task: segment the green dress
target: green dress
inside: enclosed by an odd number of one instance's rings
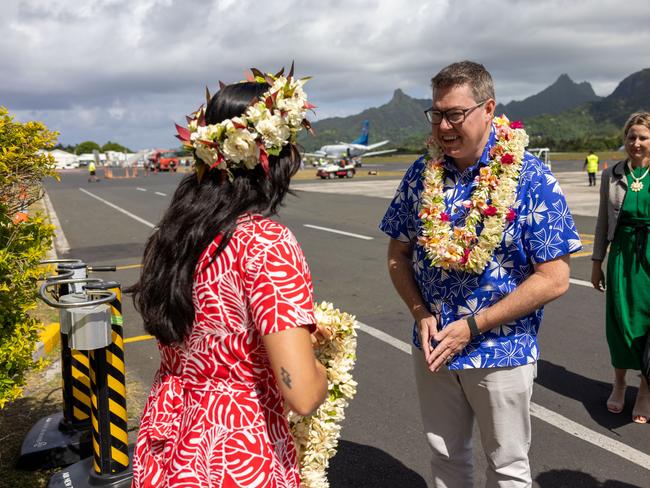
[[[612,364],[614,368],[640,370],[646,335],[650,332],[650,248],[646,243],[650,224],[650,174],[646,175],[642,181],[644,188],[638,192],[632,191],[630,187],[633,181],[626,166],[626,173],[628,188],[620,214],[617,228],[611,247],[607,267],[606,318],[606,333]],[[635,177],[641,177],[647,168],[633,168]]]

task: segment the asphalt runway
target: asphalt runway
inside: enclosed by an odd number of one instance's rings
[[[405,163],[397,161],[377,163],[372,162],[372,158],[363,161],[362,167],[357,170],[364,171],[364,169],[382,171],[380,170],[403,171],[407,170],[411,163]],[[570,160],[552,161],[551,159],[551,167],[554,173],[575,172],[584,172],[583,166],[584,164],[584,160]],[[609,161],[609,166],[617,161]],[[621,152],[621,160],[625,157]],[[588,178],[585,172],[585,180]],[[603,165],[601,161],[601,170]]]
[[[332,301],[337,307],[356,316],[364,326],[358,337],[358,359],[354,375],[359,384],[357,395],[347,411],[339,451],[330,464],[331,487],[425,487],[431,482],[428,448],[423,437],[408,345],[413,322],[391,285],[386,268],[387,239],[377,228],[398,180],[378,182],[356,179],[342,181],[301,181],[293,185],[296,195],[288,197],[278,219],[292,229],[305,253],[313,275],[316,299]],[[572,258],[572,286],[564,296],[547,306],[540,336],[541,357],[533,398],[533,441],[530,453],[535,488],[577,487],[638,488],[650,486],[650,426],[631,423],[631,411],[639,380],[630,373],[626,408],[620,416],[608,413],[604,406],[610,390],[611,373],[604,333],[604,296],[587,286],[591,267],[589,255],[598,192],[586,188],[586,176],[574,171],[558,175],[571,206],[581,210],[574,216],[586,249]],[[129,180],[106,180],[90,184],[82,171],[65,171],[60,182],[48,181],[47,190],[70,250],[59,257],[78,257],[91,264],[115,264],[120,267],[114,277],[124,285],[132,284],[138,276],[140,259],[147,236],[164,211],[182,174],[156,174]],[[125,337],[135,339],[126,345],[126,363],[128,378],[140,381],[145,392],[159,363],[157,349],[153,340],[138,340],[144,333],[140,320],[129,299],[124,298]],[[485,461],[476,435],[477,487],[484,484]]]

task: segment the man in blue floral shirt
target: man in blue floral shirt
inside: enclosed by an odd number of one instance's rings
[[[433,107],[425,112],[432,125],[432,141],[441,153],[437,166],[425,157],[417,160],[406,173],[379,227],[389,236],[388,267],[393,284],[414,317],[413,350],[415,372],[425,432],[433,452],[432,467],[436,488],[473,487],[472,426],[476,418],[488,462],[487,487],[530,487],[532,483],[528,455],[531,437],[529,408],[538,355],[537,336],[545,304],[567,292],[569,284],[569,254],[582,249],[579,237],[562,191],[550,170],[538,159],[513,143],[513,134],[524,134],[519,124],[493,118],[496,101],[491,76],[481,64],[465,61],[447,66],[432,79]],[[471,215],[481,216],[474,228]]]

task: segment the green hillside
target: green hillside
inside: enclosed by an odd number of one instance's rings
[[[429,125],[424,116],[423,110],[431,106],[431,100],[411,98],[400,89],[397,89],[388,103],[378,107],[367,109],[358,114],[347,117],[337,117],[324,119],[313,124],[315,136],[311,136],[302,131],[297,141],[309,152],[327,144],[334,144],[340,141],[350,142],[358,137],[364,120],[368,120],[370,124],[369,135],[369,144],[389,138],[390,142],[386,147],[395,148],[417,146],[422,146],[429,129]]]

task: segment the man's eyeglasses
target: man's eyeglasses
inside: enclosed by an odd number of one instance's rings
[[[445,111],[436,110],[432,107],[424,111],[426,117],[429,122],[435,125],[440,124],[444,118],[451,124],[459,124],[463,123],[469,113],[486,103],[487,99],[471,107],[463,109],[452,109]]]

